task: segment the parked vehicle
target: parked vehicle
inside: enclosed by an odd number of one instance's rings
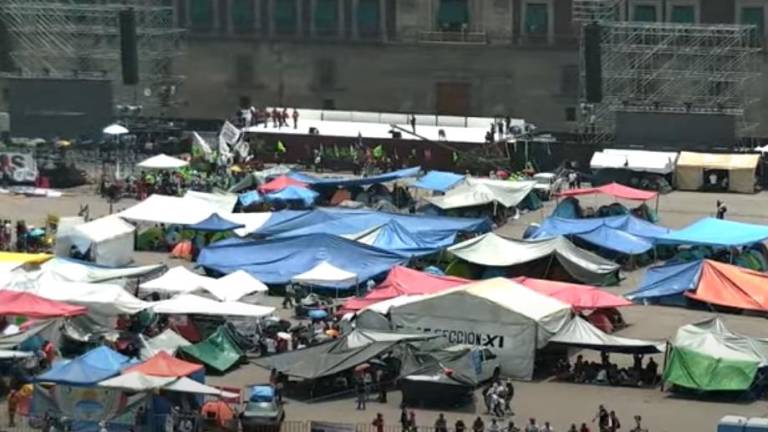
[[[270,385],[257,385],[249,388],[248,391],[249,396],[240,415],[241,429],[244,432],[276,432],[280,430],[282,422],[284,421],[285,415],[282,405],[277,400],[274,387]]]

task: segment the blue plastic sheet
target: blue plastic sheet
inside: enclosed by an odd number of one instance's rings
[[[681,263],[676,262],[648,268],[642,281],[636,290],[627,294],[626,298],[638,302],[645,302],[663,304],[680,305],[685,303],[683,296],[684,292],[696,289],[701,272],[703,260]]]
[[[85,361],[81,357],[63,364],[56,365],[43,374],[36,377],[36,381],[41,382],[47,382],[77,386],[91,386],[119,374],[119,370],[97,367]]]
[[[464,179],[464,176],[450,172],[438,171],[429,171],[426,175],[422,177],[411,186],[418,188],[426,189],[441,192],[445,192],[454,187],[458,183]]]
[[[388,182],[406,178],[417,177],[422,167],[418,166],[367,177],[351,178],[341,178],[315,177],[303,174],[293,173],[289,174],[290,177],[308,184],[314,187],[333,188],[340,187],[363,186]]]
[[[253,204],[257,204],[263,202],[263,198],[259,192],[255,190],[247,192],[240,194],[238,198],[242,206],[246,207]]]
[[[456,232],[437,232],[413,233],[395,220],[392,220],[370,232],[370,236],[374,237],[372,243],[366,243],[378,248],[395,253],[407,256],[419,256],[428,255],[436,252],[451,245],[455,242]]]
[[[406,257],[340,237],[327,234],[313,234],[311,235],[263,240],[229,239],[214,244],[202,250],[197,262],[200,266],[226,274],[239,270],[244,270],[266,284],[287,284],[295,276],[310,270],[325,260],[335,266],[358,275],[358,281],[364,281],[386,273],[394,266],[408,261]],[[339,288],[351,288],[350,285]]]
[[[265,199],[269,202],[297,202],[302,204],[307,207],[311,207],[319,195],[318,193],[312,190],[301,187],[293,186],[289,186],[279,191],[265,195]]]
[[[216,232],[229,231],[244,227],[244,224],[237,223],[224,218],[216,213],[214,213],[204,220],[193,225],[189,225],[188,228],[192,230],[210,232]]]
[[[741,246],[761,242],[768,239],[768,226],[723,220],[709,217],[702,219],[680,230],[668,234],[659,238],[659,243],[668,244],[703,245],[727,247]]]

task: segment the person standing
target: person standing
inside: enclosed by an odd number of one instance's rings
[[[272,112],[272,118],[273,126],[274,128],[278,128],[280,123],[280,113],[277,108],[278,107],[273,107]]]
[[[411,114],[409,120],[413,133],[417,132],[416,131],[416,119],[415,114]]]
[[[545,422],[543,428],[541,428],[541,432],[554,432],[554,429],[551,425],[549,421]]]
[[[454,427],[455,432],[465,432],[466,430],[466,426],[462,419],[460,419],[456,421]]]
[[[475,420],[472,427],[472,432],[485,432],[485,426],[483,421],[481,417],[478,416]]]
[[[408,430],[408,425],[409,423],[407,410],[406,410],[405,406],[401,406],[400,421],[402,431],[404,432]]]
[[[357,405],[356,410],[366,410],[366,395],[365,384],[363,378],[359,377],[356,381],[356,385],[355,387],[357,399]]]
[[[410,431],[413,432],[417,432],[417,426],[416,422],[415,413],[414,411],[410,411],[408,419],[408,423]]]
[[[448,432],[447,423],[443,413],[440,413],[434,425],[434,432]]]
[[[598,409],[597,413],[593,419],[593,424],[597,420],[598,422],[599,432],[609,432],[610,416],[608,412],[605,407],[601,404]]]
[[[611,410],[609,416],[609,428],[610,432],[616,432],[621,428],[621,424],[619,419],[616,414],[615,411]]]
[[[372,423],[376,430],[376,432],[383,432],[384,430],[384,421],[383,416],[381,413],[377,413],[377,414]]]
[[[7,400],[8,420],[8,425],[11,429],[15,427],[15,418],[18,406],[20,395],[19,389],[13,389],[9,392]]]
[[[297,129],[299,116],[299,113],[296,108],[294,108],[292,113],[293,127],[295,129]]]
[[[288,127],[288,121],[289,115],[288,110],[287,108],[283,108],[283,110],[281,114],[281,127]]]
[[[716,203],[716,215],[717,219],[725,219],[725,216],[728,210],[726,205],[724,201],[717,200]]]
[[[530,418],[528,424],[525,428],[525,432],[540,432],[540,429],[537,423],[535,418]]]

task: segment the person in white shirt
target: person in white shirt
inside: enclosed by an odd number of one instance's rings
[[[495,418],[493,418],[492,420],[491,418],[491,423],[488,428],[488,432],[499,432],[500,430],[500,428]]]
[[[549,422],[545,422],[544,426],[545,427],[541,428],[541,432],[554,432],[554,429]]]
[[[536,422],[535,418],[530,418],[528,425],[526,425],[525,430],[525,432],[540,432],[540,429]]]

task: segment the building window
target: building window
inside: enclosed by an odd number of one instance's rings
[[[545,3],[528,3],[525,5],[524,28],[526,35],[547,36],[549,31],[549,14],[548,5]]]
[[[317,0],[313,19],[317,34],[324,35],[335,35],[338,31],[338,0]]]
[[[640,5],[635,5],[633,12],[633,21],[640,22],[657,22],[657,9],[655,5],[642,4]]]
[[[673,23],[681,23],[690,24],[696,22],[695,13],[695,7],[692,5],[672,5],[670,13],[670,21]]]
[[[235,58],[235,85],[245,86],[253,84],[254,80],[254,75],[253,58],[249,55],[237,55]]]
[[[358,34],[362,37],[371,37],[379,35],[380,27],[380,17],[379,0],[359,0],[356,19],[357,21]]]
[[[213,4],[211,0],[189,0],[189,7],[190,27],[195,30],[210,30],[213,26]]]
[[[231,14],[233,30],[237,33],[246,33],[254,31],[255,15],[255,6],[253,0],[232,0]]]
[[[467,28],[469,24],[469,9],[467,0],[441,0],[439,5],[438,18],[438,27],[440,31],[454,32],[458,32]]]
[[[295,35],[297,28],[297,4],[295,0],[274,0],[274,28],[277,35]]]
[[[765,27],[765,21],[764,8],[761,6],[750,6],[746,7],[742,7],[740,11],[740,24],[756,26],[756,37],[762,37],[764,35]]]

